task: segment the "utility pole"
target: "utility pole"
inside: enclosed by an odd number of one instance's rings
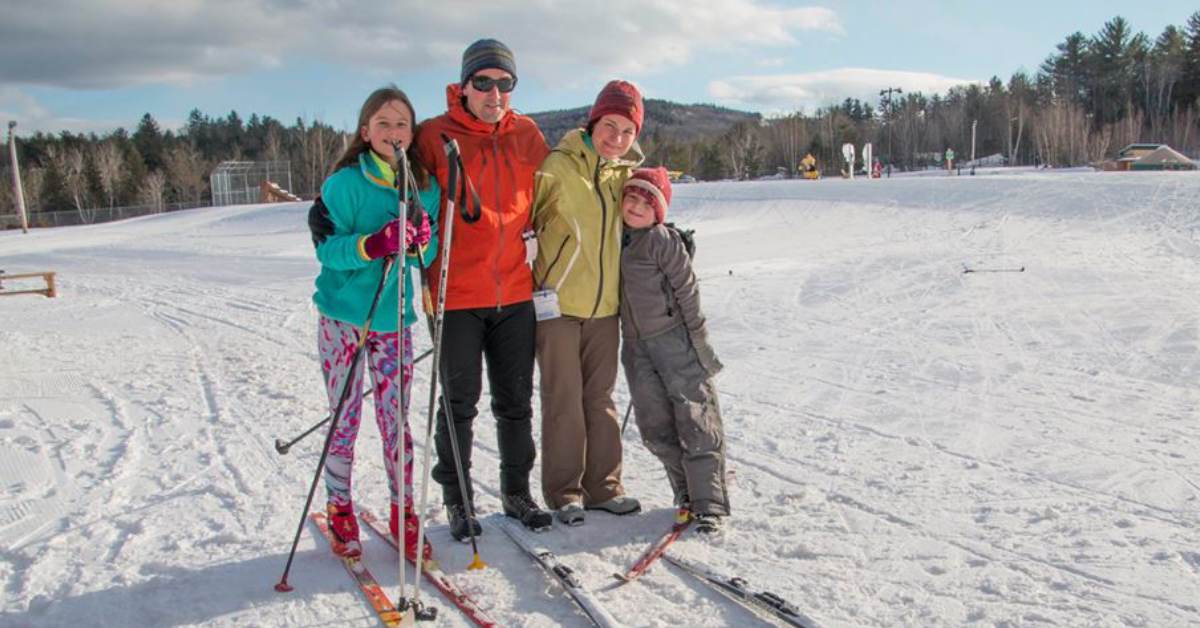
[[[23,194],[23,189],[20,177],[14,130],[17,125],[17,121],[8,121],[8,139],[12,169],[14,193],[16,201],[17,211],[21,221],[22,228],[24,233],[28,233],[28,223]]]
[[[972,125],[972,131],[971,154],[971,161],[974,162],[976,158],[976,136],[977,120],[973,120]]]
[[[886,112],[885,116],[885,120],[888,130],[888,151],[889,173],[890,171],[890,166],[894,161],[892,134],[892,120],[894,113],[894,109],[893,94],[900,94],[904,91],[898,87],[887,87],[879,92]]]

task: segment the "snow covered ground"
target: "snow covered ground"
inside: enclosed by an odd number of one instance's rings
[[[698,230],[697,268],[713,340],[727,367],[718,380],[727,427],[735,515],[725,537],[707,543],[687,538],[676,546],[781,594],[821,626],[1179,626],[1200,622],[1200,175],[1173,173],[1114,174],[1028,172],[979,176],[678,185],[671,218]],[[305,528],[287,595],[274,592],[316,460],[319,436],[279,457],[271,444],[320,420],[325,411],[316,356],[311,286],[316,271],[302,203],[203,209],[87,227],[0,233],[0,269],[59,271],[60,298],[0,298],[0,625],[304,626],[378,624],[323,540]],[[632,430],[626,435],[625,482],[648,508],[630,519],[591,513],[584,528],[558,528],[537,538],[574,566],[618,619],[632,626],[752,625],[755,617],[668,565],[659,564],[637,583],[612,589],[613,578],[669,523],[669,493],[663,473]],[[568,599],[494,527],[486,527],[480,550],[490,569],[468,572],[469,548],[452,542],[436,503],[431,534],[443,566],[506,626],[584,625]],[[383,508],[386,492],[375,429],[364,427],[355,478],[358,503]],[[475,471],[482,513],[498,511],[495,435],[482,401]],[[366,540],[366,559],[394,596],[394,555],[377,539]],[[427,587],[448,627],[468,624]],[[424,430],[423,402],[413,425]]]

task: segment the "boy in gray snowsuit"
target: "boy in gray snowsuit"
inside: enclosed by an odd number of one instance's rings
[[[689,257],[679,234],[663,225],[672,192],[665,168],[637,169],[624,185],[622,215],[625,225],[621,258],[621,299],[622,363],[631,392],[636,420],[646,447],[661,460],[666,470],[677,505],[690,510],[701,533],[720,531],[722,518],[730,514],[725,478],[725,455],[724,434],[713,377],[723,368],[708,342],[704,316],[700,308],[698,288]]]

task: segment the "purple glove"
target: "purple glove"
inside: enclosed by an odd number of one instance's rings
[[[395,254],[399,251],[399,219],[388,222],[384,227],[375,233],[365,238],[363,245],[363,250],[369,259],[376,259]]]
[[[411,221],[406,221],[407,239],[409,245],[408,250],[414,252],[429,243],[431,239],[431,229],[428,214],[421,211],[421,217],[418,225],[414,225]]]

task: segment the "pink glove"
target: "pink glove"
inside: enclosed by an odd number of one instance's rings
[[[395,254],[399,251],[399,219],[389,221],[382,229],[364,239],[363,250],[366,254],[372,260]]]
[[[429,243],[431,239],[431,229],[428,214],[421,211],[421,217],[418,225],[414,225],[411,221],[406,221],[407,238],[409,245],[408,250],[414,252],[418,250]]]

